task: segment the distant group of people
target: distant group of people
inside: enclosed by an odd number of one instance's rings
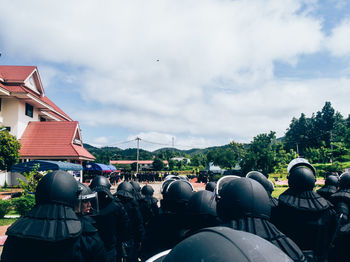
[[[349,261],[350,254],[347,248],[350,244],[350,173],[346,172],[341,175],[330,175],[326,177],[324,187],[315,192],[316,170],[306,159],[297,158],[288,165],[288,182],[289,188],[276,199],[271,196],[274,189],[273,183],[264,175],[257,171],[252,171],[242,177],[232,175],[223,177],[215,182],[207,182],[205,190],[195,192],[192,185],[185,176],[171,175],[166,176],[162,185],[160,207],[153,196],[154,190],[149,184],[142,187],[134,180],[120,182],[114,195],[110,192],[111,184],[105,176],[96,176],[88,186],[75,181],[71,175],[62,171],[55,171],[44,176],[40,181],[36,191],[36,206],[25,216],[16,221],[7,231],[8,238],[4,246],[1,261],[151,261],[210,261],[255,261],[297,261],[304,262]]]
[[[124,171],[122,172],[115,172],[109,175],[109,179],[111,183],[112,184],[117,183],[121,181],[136,181],[141,183],[150,182],[159,182],[164,181],[165,177],[169,175],[178,175],[178,173],[176,172],[164,172],[148,171],[144,171],[136,173],[128,171]]]

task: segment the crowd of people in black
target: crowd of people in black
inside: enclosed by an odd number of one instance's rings
[[[117,183],[120,181],[136,181],[141,183],[148,182],[159,182],[164,181],[165,177],[169,176],[170,175],[178,175],[178,173],[174,172],[164,172],[148,171],[144,171],[136,173],[134,172],[128,171],[124,171],[122,172],[114,172],[111,174],[109,176],[110,183],[113,184]]]
[[[142,186],[135,180],[119,182],[115,195],[110,192],[111,184],[105,176],[96,176],[88,186],[76,182],[70,174],[62,171],[55,171],[44,176],[40,181],[36,191],[36,205],[28,214],[15,222],[7,231],[8,237],[2,252],[1,261],[122,261],[136,262],[141,261],[199,261],[239,261],[296,261],[303,262],[350,261],[350,257],[347,248],[350,244],[350,173],[345,172],[341,175],[327,175],[324,187],[315,192],[316,170],[306,159],[297,158],[288,165],[288,189],[276,199],[271,195],[274,189],[272,182],[260,172],[251,171],[244,177],[232,175],[222,177],[216,182],[207,182],[205,190],[195,192],[193,186],[186,177],[173,175],[165,177],[161,190],[162,197],[159,207],[151,185]]]

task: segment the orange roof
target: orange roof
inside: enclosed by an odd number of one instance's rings
[[[36,66],[0,66],[0,78],[4,79],[6,81],[22,82],[26,80],[33,72],[36,68],[37,70]]]
[[[55,157],[59,158],[70,157],[83,158],[89,160],[93,160],[96,158],[88,152],[83,146],[73,144],[73,138],[79,127],[77,121],[54,121],[52,122],[30,122],[24,132],[20,140],[21,145],[20,154],[21,158],[32,157]]]

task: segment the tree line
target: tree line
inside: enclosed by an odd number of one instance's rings
[[[294,158],[298,156],[307,158],[311,163],[320,163],[343,162],[350,161],[350,115],[345,118],[333,108],[330,102],[326,102],[321,110],[308,117],[303,113],[298,118],[294,117],[288,127],[284,137],[280,138],[276,138],[276,133],[273,131],[256,135],[251,142],[247,144],[240,143],[233,141],[227,145],[203,149],[180,150],[173,148],[165,148],[151,152],[140,149],[139,156],[139,160],[149,160],[154,159],[157,169],[163,169],[162,160],[168,160],[170,170],[199,169],[204,168],[208,163],[212,163],[226,169],[231,169],[240,168],[244,174],[251,170],[257,170],[266,174],[283,170],[288,163]],[[96,157],[96,162],[108,164],[110,160],[135,160],[137,150],[133,148],[123,150],[116,147],[109,147],[97,148],[84,143],[85,148]],[[19,158],[18,152],[20,145],[18,141],[7,132],[0,132],[0,169],[10,169],[11,165],[17,163]],[[173,158],[178,156],[185,157],[184,161],[174,161]]]

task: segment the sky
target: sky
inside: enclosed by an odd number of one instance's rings
[[[117,146],[123,148],[136,147],[135,137],[141,137],[140,147],[147,150],[174,146],[180,149],[200,148],[227,144],[232,141],[250,143],[256,135],[275,131],[278,138],[284,135],[293,117],[298,117],[304,112],[309,118],[312,113],[321,110],[326,101],[330,101],[333,107],[346,118],[350,113],[350,1],[334,0],[180,0],[104,0],[63,0],[57,1],[35,0],[0,0],[1,11],[0,22],[0,65],[33,65],[37,66],[47,96],[73,119],[79,121],[84,142],[97,146]]]

